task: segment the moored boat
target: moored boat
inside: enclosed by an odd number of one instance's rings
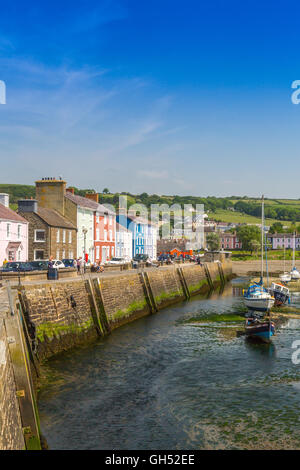
[[[250,285],[248,289],[244,294],[244,302],[246,307],[251,310],[262,312],[268,312],[274,305],[275,300],[271,293],[263,286],[263,270],[264,262],[263,257],[265,229],[264,224],[264,196],[262,196],[262,209],[261,232],[261,277],[260,282]]]
[[[290,303],[290,297],[289,288],[281,283],[273,282],[272,282],[271,286],[268,290],[270,294],[274,297],[275,300],[274,305],[277,306],[283,305],[287,302]]]
[[[246,337],[253,338],[265,342],[270,342],[272,337],[275,333],[275,326],[271,319],[260,319],[255,316],[246,319],[245,327],[245,331]]]
[[[244,302],[246,307],[251,310],[262,312],[267,312],[273,307],[275,302],[275,298],[263,287],[262,283],[255,283],[249,286],[247,291],[244,294]]]

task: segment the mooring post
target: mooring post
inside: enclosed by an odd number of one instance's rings
[[[93,279],[93,283],[95,294],[95,296],[96,302],[98,306],[99,316],[102,328],[104,332],[104,334],[107,334],[111,332],[111,328],[110,328],[108,319],[106,313],[104,302],[103,294],[100,280],[98,277]]]
[[[143,273],[144,277],[144,280],[146,287],[148,290],[150,301],[151,301],[153,305],[153,309],[155,313],[156,311],[157,313],[158,309],[155,299],[150,281],[150,280],[149,276],[147,272],[145,272]]]
[[[187,285],[185,277],[183,273],[183,269],[182,267],[178,267],[177,270],[179,277],[179,278],[181,282],[184,294],[187,300],[188,299],[190,298],[189,288],[188,290],[188,285]]]
[[[207,263],[204,263],[205,272],[207,279],[210,289],[213,289],[213,284]]]
[[[85,282],[86,289],[88,293],[88,297],[89,297],[92,314],[92,315],[97,332],[99,336],[104,336],[104,332],[102,327],[99,313],[97,304],[95,298],[91,280],[89,277]]]

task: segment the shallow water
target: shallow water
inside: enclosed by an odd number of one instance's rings
[[[122,327],[109,336],[88,347],[68,352],[48,361],[47,368],[54,380],[39,395],[39,408],[42,431],[51,449],[259,449],[300,448],[300,365],[294,365],[291,360],[293,340],[300,339],[300,317],[289,321],[279,329],[271,345],[253,344],[237,333],[244,325],[216,322],[201,326],[196,319],[214,314],[237,314],[244,311],[241,289],[232,284],[221,294],[215,293],[209,298],[197,297]],[[300,297],[293,299],[299,305]]]

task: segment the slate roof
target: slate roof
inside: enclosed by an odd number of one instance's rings
[[[49,226],[66,228],[69,229],[76,229],[76,227],[64,217],[57,212],[55,210],[41,207],[38,207],[37,213]]]
[[[0,219],[3,219],[17,222],[28,223],[26,219],[25,219],[17,213],[16,212],[0,203]]]
[[[87,198],[77,195],[72,194],[72,193],[67,191],[66,193],[66,197],[74,203],[79,206],[85,208],[95,211],[96,211],[102,214],[106,213],[111,215],[115,215],[115,212],[107,208],[103,205],[98,203],[97,202]]]

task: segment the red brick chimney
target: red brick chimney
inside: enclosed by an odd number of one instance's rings
[[[89,199],[94,201],[94,202],[98,203],[99,196],[98,193],[86,193],[85,197]]]
[[[74,194],[74,188],[70,187],[66,189],[66,191],[72,193],[70,194]]]

